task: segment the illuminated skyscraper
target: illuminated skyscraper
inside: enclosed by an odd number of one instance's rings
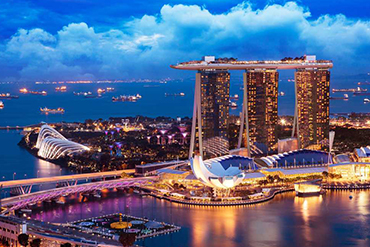
[[[320,149],[324,146],[327,146],[327,141],[329,133],[329,111],[330,77],[330,71],[327,69],[299,69],[295,72],[296,94],[297,114],[298,120],[297,131],[300,148],[307,148]]]
[[[275,70],[248,70],[245,75],[247,82],[247,89],[249,125],[249,133],[250,143],[255,144],[266,151],[271,151],[276,148],[276,128],[278,121],[278,87],[279,73]]]
[[[229,153],[228,129],[229,107],[230,74],[225,70],[214,70],[210,71],[200,71],[201,81],[200,83],[201,95],[200,99],[201,103],[202,128],[203,134],[203,142],[204,158],[210,158],[215,157]]]

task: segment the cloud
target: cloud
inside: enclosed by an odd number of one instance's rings
[[[180,78],[183,73],[169,69],[169,65],[181,61],[198,59],[204,55],[213,54],[220,57],[230,56],[242,59],[279,59],[286,56],[299,56],[303,54],[314,54],[323,59],[333,59],[338,72],[344,73],[361,72],[367,68],[370,51],[370,21],[354,20],[342,15],[324,15],[317,18],[312,18],[309,9],[294,2],[288,2],[283,5],[277,4],[270,4],[261,9],[254,9],[249,2],[244,2],[222,13],[212,13],[204,7],[193,5],[164,5],[156,15],[145,15],[140,18],[133,18],[124,22],[121,28],[99,31],[83,22],[70,24],[53,34],[41,29],[20,29],[0,46],[1,79],[12,77],[22,80],[53,80],[94,78],[99,79],[176,76]]]

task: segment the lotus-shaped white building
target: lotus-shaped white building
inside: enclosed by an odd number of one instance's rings
[[[228,155],[203,161],[201,156],[196,156],[190,160],[191,167],[193,172],[197,179],[201,180],[207,186],[219,189],[229,189],[234,187],[241,183],[245,176],[244,170],[256,170],[257,168],[256,164],[254,163],[252,159],[243,156],[233,155]]]
[[[40,130],[37,141],[36,146],[39,149],[38,154],[41,157],[45,159],[57,159],[65,155],[86,151],[90,150],[89,148],[81,144],[68,140],[64,136],[48,125],[43,125]]]

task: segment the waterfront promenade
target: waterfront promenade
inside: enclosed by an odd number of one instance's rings
[[[268,201],[274,198],[276,195],[281,193],[294,191],[294,190],[293,186],[287,186],[289,187],[275,188],[271,189],[266,195],[259,197],[261,198],[251,199],[238,200],[226,201],[217,201],[205,200],[207,201],[199,200],[192,200],[175,198],[170,196],[165,196],[160,194],[153,191],[147,194],[149,195],[159,199],[163,199],[172,202],[183,204],[199,206],[230,206],[249,205],[261,203]]]

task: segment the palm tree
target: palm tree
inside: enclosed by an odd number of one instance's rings
[[[122,245],[124,247],[132,246],[136,240],[136,234],[130,233],[122,233],[119,238],[119,241]]]
[[[18,240],[19,244],[23,246],[27,246],[29,242],[29,236],[26,234],[21,234],[19,235],[18,236]]]
[[[41,240],[37,238],[37,239],[32,240],[30,244],[31,247],[40,247],[41,243]]]

